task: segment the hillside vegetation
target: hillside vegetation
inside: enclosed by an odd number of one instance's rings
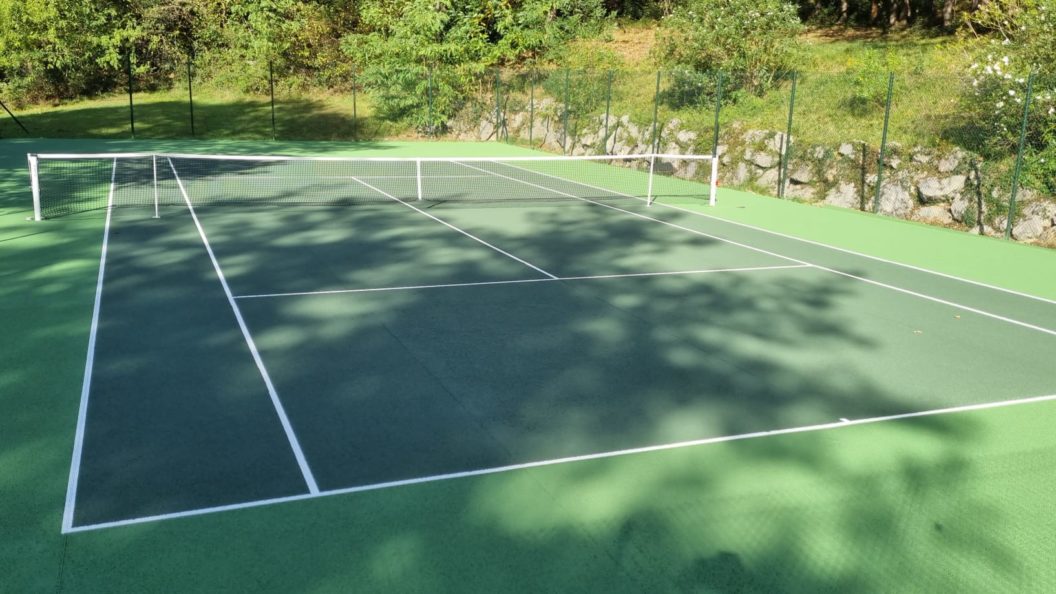
[[[605,115],[622,118],[643,134],[624,148],[649,149],[677,127],[694,138],[681,150],[715,151],[712,131],[719,111],[719,142],[737,144],[750,131],[785,132],[795,89],[791,128],[796,148],[815,147],[818,154],[844,144],[863,145],[862,159],[875,161],[886,125],[892,151],[964,149],[985,172],[990,224],[1000,228],[1019,156],[1029,195],[1056,196],[1056,0],[639,0],[504,0],[383,0],[326,2],[265,0],[232,3],[197,0],[0,0],[0,98],[19,113],[30,135],[108,137],[130,135],[153,137],[356,139],[452,135],[523,142],[566,153],[589,126],[590,144],[573,150],[603,152],[616,148],[616,135]],[[510,135],[511,118],[547,120],[549,139],[536,139],[533,133]],[[0,115],[0,137],[24,134],[11,119]],[[132,87],[134,112],[124,94]]]

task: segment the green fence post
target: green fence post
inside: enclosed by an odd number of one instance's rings
[[[717,72],[716,81],[715,111],[714,118],[713,147],[713,159],[717,159],[720,133],[720,119],[723,85],[723,74],[721,70]]]
[[[273,75],[273,64],[270,59],[268,63],[269,71],[269,83],[271,107],[271,123],[274,141],[277,137],[276,127],[275,106],[274,84]]]
[[[352,80],[352,107],[353,111],[352,118],[352,133],[353,141],[358,141],[358,125],[357,102],[357,88],[358,82],[354,72],[353,71]]]
[[[433,111],[434,102],[433,95],[433,69],[431,66],[427,72],[427,123],[426,132],[428,136],[434,136]]]
[[[613,77],[613,72],[610,68],[607,73],[606,111],[605,112],[605,131],[603,139],[604,147],[602,152],[608,154],[610,151],[608,147],[610,124],[609,124],[611,109],[611,96]]]
[[[534,95],[536,75],[535,71],[531,70],[529,75],[530,93],[529,126],[529,144],[531,147],[534,143]]]
[[[661,71],[657,71],[656,76],[654,99],[654,109],[652,127],[651,148],[650,152],[654,154],[658,152],[658,146],[659,142],[658,133],[658,118],[659,96],[661,77]]]
[[[130,49],[126,57],[126,62],[128,89],[129,105],[130,125],[131,135],[134,140],[135,137],[135,122],[133,96],[133,82],[132,59],[132,51]]]
[[[866,188],[868,157],[868,146],[866,142],[862,140],[861,147],[860,187],[859,196],[859,210],[863,212],[865,211],[867,202],[866,197],[867,193]]]
[[[872,213],[878,213],[882,190],[883,170],[885,163],[886,146],[889,127],[890,112],[892,103],[894,76],[894,72],[890,72],[889,76],[885,108],[885,112],[881,143],[878,155],[878,167],[876,185]]]
[[[189,105],[190,125],[192,137],[196,136],[193,93],[192,72],[193,53],[188,55],[187,66],[187,76],[189,100]]]
[[[562,147],[563,154],[567,154],[568,121],[570,108],[569,99],[569,89],[570,69],[566,68],[565,72],[564,91],[564,109],[563,114]]]
[[[779,165],[778,198],[784,198],[788,166],[790,160],[791,148],[791,137],[793,122],[795,102],[798,78],[798,73],[794,71],[792,74],[792,83],[786,131],[781,143],[781,151],[779,157]]]
[[[1006,224],[1004,235],[1005,239],[1011,239],[1011,235],[1016,211],[1016,201],[1020,178],[1025,147],[1025,143],[1033,86],[1036,71],[1032,71],[1028,77],[1026,93],[1024,101],[1024,105],[1020,136],[1018,144],[1016,162],[1014,170]]]
[[[504,132],[506,125],[503,115],[503,71],[495,66],[495,140],[498,141],[501,135],[503,141],[508,138]]]

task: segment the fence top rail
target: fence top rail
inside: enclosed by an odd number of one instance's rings
[[[40,160],[89,160],[159,158],[192,159],[218,161],[252,161],[275,162],[301,161],[344,162],[401,162],[405,163],[426,162],[490,162],[501,161],[505,162],[562,161],[618,161],[652,159],[711,160],[712,155],[670,154],[645,153],[621,155],[590,155],[570,156],[564,155],[542,156],[453,157],[399,157],[309,156],[257,155],[227,155],[172,153],[127,152],[125,153],[49,153],[29,154],[28,157]]]

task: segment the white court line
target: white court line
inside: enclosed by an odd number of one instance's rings
[[[745,272],[813,268],[805,265],[782,265],[774,266],[710,269],[679,271],[633,273],[547,278],[541,278],[475,282],[420,285],[314,291],[245,295],[235,296],[235,299],[253,299],[287,297],[394,291],[482,286],[550,282],[624,278],[690,275],[714,273]]]
[[[632,216],[682,230],[694,234],[706,237],[815,268],[827,272],[944,305],[1046,334],[1056,336],[1056,330],[1032,324],[948,300],[893,285],[813,263],[777,254],[773,252],[717,236],[659,219],[600,202],[572,195],[559,190],[542,186],[493,172],[494,175],[553,192],[564,196],[573,198],[622,212]],[[535,173],[530,170],[507,164],[503,164],[509,167]],[[464,165],[468,167],[476,168],[469,165]]]
[[[367,183],[356,177],[352,177],[353,180],[401,204],[442,224],[447,227],[460,233],[502,254],[539,272],[552,279],[557,279],[558,277],[538,267],[475,236],[439,218],[372,185]]]
[[[741,434],[692,440],[587,454],[487,468],[420,477],[324,491],[312,494],[295,495],[129,519],[81,526],[74,528],[68,532],[82,532],[211,514],[299,501],[457,479],[497,474],[530,469],[664,451],[784,435],[842,429],[849,427],[910,419],[1000,408],[1051,401],[1056,401],[1056,394],[1003,401],[959,406],[859,419],[846,420],[789,428],[759,431]]]
[[[771,230],[761,227],[686,208],[655,201],[651,204],[697,216],[707,218],[800,242],[892,265],[965,283],[1055,305],[1056,300],[974,280],[914,265],[896,261],[800,237]],[[609,189],[544,173],[538,172],[508,163],[500,163],[506,166],[588,188],[599,190],[648,203],[646,199],[636,196],[619,192]]]
[[[167,159],[197,229],[206,249],[242,333],[267,389],[269,395],[289,442],[310,493],[315,494],[319,493],[319,488],[298,440],[259,352],[216,257],[179,176],[171,160]]]
[[[107,212],[104,225],[104,234],[99,264],[95,296],[79,408],[65,504],[62,523],[62,533],[67,532],[73,528],[73,524],[86,423],[86,417],[94,364],[94,360],[101,307],[102,293],[103,288],[116,180],[117,159],[113,159],[112,169],[107,201]]]

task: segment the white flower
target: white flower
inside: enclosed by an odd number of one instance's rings
[[[1002,59],[1002,62],[1007,66],[1009,63],[1009,58],[1008,56],[1004,56]]]
[[[1015,96],[1015,90],[1010,89],[1008,92],[1009,96]]]
[[[1004,107],[1005,105],[1006,104],[1002,101],[998,101],[1000,102],[997,102],[996,107],[999,108],[999,109]]]

